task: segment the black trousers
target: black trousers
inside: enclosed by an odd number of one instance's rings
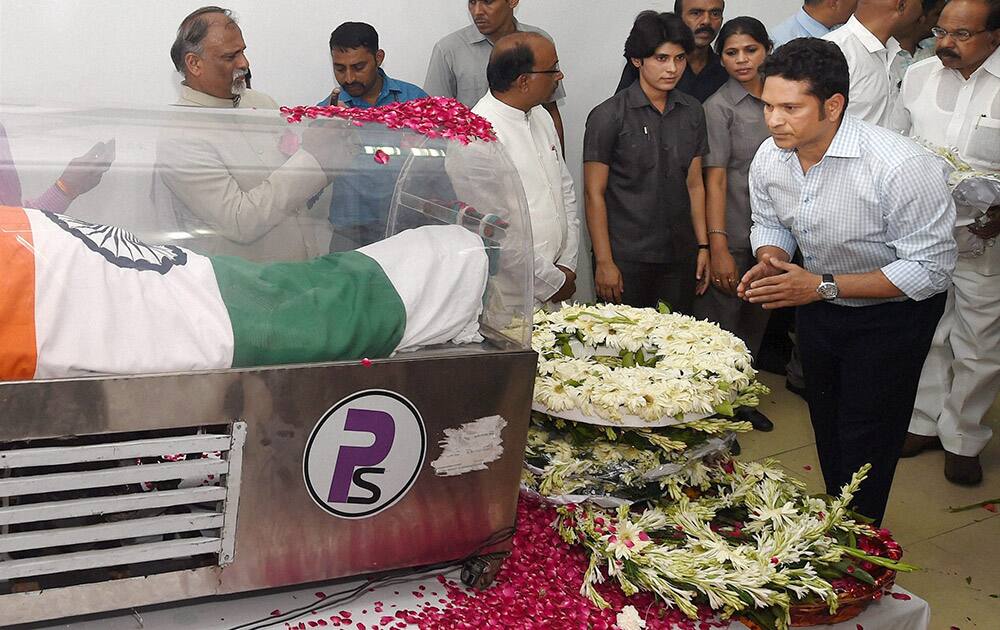
[[[872,468],[854,501],[856,511],[882,522],[895,470],[910,421],[920,375],[938,322],[944,311],[946,294],[939,294],[924,301],[893,302],[864,307],[849,307],[820,302],[798,307],[796,324],[810,414],[827,493],[835,496],[863,464],[871,462]]]
[[[664,302],[670,307],[671,311],[688,315],[692,314],[697,281],[695,277],[697,262],[696,258],[681,262],[662,264],[637,262],[625,260],[615,260],[623,278],[624,292],[622,298],[623,303],[636,307],[656,307],[660,301]]]

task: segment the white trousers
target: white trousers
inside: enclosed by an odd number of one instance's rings
[[[953,287],[949,289],[946,310],[937,328],[931,348],[923,368],[909,431],[914,434],[939,437],[945,449],[952,453],[965,456],[977,456],[991,439],[993,429],[980,423],[1000,390],[1000,276],[989,276],[964,268],[961,259],[953,277]]]

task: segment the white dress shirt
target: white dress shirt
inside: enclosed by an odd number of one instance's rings
[[[998,49],[966,80],[959,71],[945,67],[937,56],[912,65],[903,82],[901,93],[891,121],[892,128],[906,135],[916,137],[937,146],[956,149],[962,159],[978,170],[1000,173],[1000,49]],[[959,263],[986,275],[1000,274],[1000,246],[993,245],[980,256],[962,256]],[[956,235],[961,253],[975,251],[978,239],[965,228],[981,213],[977,208],[959,207]]]
[[[912,300],[923,300],[948,289],[956,258],[956,247],[952,232],[956,210],[947,183],[947,168],[942,161],[909,139],[847,114],[822,160],[805,173],[794,151],[779,148],[772,139],[764,140],[749,170],[752,219],[751,243],[755,253],[761,246],[777,246],[791,255],[800,247],[806,270],[816,274],[857,274],[881,270],[890,282]],[[849,306],[868,306],[888,299],[836,299],[834,303]]]
[[[499,140],[519,173],[529,210],[536,262],[534,296],[540,303],[548,300],[565,283],[565,275],[555,265],[576,271],[579,234],[578,208],[573,180],[562,156],[560,143],[551,115],[540,105],[526,112],[501,102],[488,91],[471,111],[490,121]]]
[[[886,127],[899,90],[898,64],[892,64],[901,48],[896,39],[891,36],[885,45],[852,15],[844,26],[825,35],[823,39],[836,43],[845,55],[850,72],[850,88],[848,112],[866,121]]]

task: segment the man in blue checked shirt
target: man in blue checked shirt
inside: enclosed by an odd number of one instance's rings
[[[827,491],[834,495],[863,464],[874,466],[854,501],[857,511],[881,522],[914,403],[920,373],[943,309],[958,251],[952,233],[956,211],[947,183],[947,166],[912,141],[847,114],[850,78],[846,59],[836,44],[816,39],[797,39],[778,49],[761,67],[764,83],[765,118],[773,137],[760,147],[750,169],[752,220],[751,243],[759,263],[744,275],[738,288],[739,296],[766,309],[799,306],[796,321],[810,414]],[[802,249],[804,268],[789,262],[796,249]]]
[[[369,23],[347,22],[337,27],[331,34],[330,49],[334,73],[338,84],[327,98],[320,102],[321,106],[335,105],[365,109],[425,97],[426,93],[418,86],[391,78],[381,68],[386,53],[379,46],[379,36]],[[334,229],[331,251],[347,251],[384,238],[388,211],[396,178],[386,171],[394,170],[396,176],[403,163],[402,158],[383,165],[375,162],[369,154],[361,154],[355,160],[349,177],[341,178],[334,187],[330,210],[330,220]],[[398,136],[385,132],[386,143],[398,142]]]

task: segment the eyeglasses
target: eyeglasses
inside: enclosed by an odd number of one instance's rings
[[[949,35],[955,40],[961,42],[967,41],[974,36],[988,31],[991,29],[985,29],[977,31],[969,31],[965,29],[950,32],[940,27],[933,27],[931,30],[932,35],[937,39],[942,39]]]

